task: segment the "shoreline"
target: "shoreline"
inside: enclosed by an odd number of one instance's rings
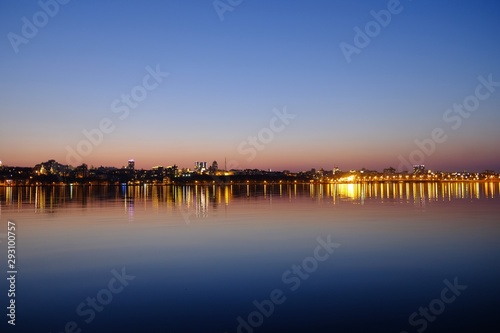
[[[230,182],[216,181],[172,182],[166,183],[141,182],[137,183],[97,183],[93,182],[83,183],[57,183],[35,184],[0,184],[0,187],[34,187],[49,186],[54,187],[77,186],[124,186],[128,187],[145,186],[219,186],[242,185],[258,185],[262,186],[273,185],[346,185],[373,184],[419,183],[500,183],[500,179],[496,178],[488,179],[473,180],[467,179],[461,180],[457,179],[451,180],[442,180],[438,179],[434,180],[420,180],[414,179],[402,180],[377,180],[355,181],[243,181],[228,181]]]

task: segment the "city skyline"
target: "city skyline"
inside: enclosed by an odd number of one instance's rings
[[[9,168],[33,169],[44,168],[44,165],[57,165],[62,168],[63,167],[68,170],[76,170],[84,167],[87,169],[101,169],[99,168],[122,170],[139,170],[148,171],[160,169],[174,169],[191,173],[206,174],[217,171],[237,171],[256,170],[266,172],[289,172],[293,174],[316,171],[319,172],[347,173],[352,172],[382,173],[401,174],[427,174],[428,172],[447,173],[472,173],[476,174],[485,173],[492,173],[496,174],[500,170],[494,169],[484,168],[480,170],[470,170],[458,168],[453,168],[446,170],[429,167],[423,164],[417,164],[409,166],[408,168],[398,169],[391,165],[387,165],[380,169],[373,169],[364,167],[348,168],[342,168],[342,164],[338,165],[325,167],[312,165],[308,168],[300,170],[294,170],[290,168],[279,169],[265,168],[243,168],[237,165],[229,163],[225,160],[220,164],[216,159],[211,162],[207,161],[195,161],[189,166],[179,165],[176,163],[162,164],[158,164],[148,167],[136,167],[136,160],[130,159],[119,165],[107,165],[101,164],[91,165],[84,163],[77,165],[70,165],[62,163],[54,159],[48,159],[48,160],[30,165],[7,165],[0,160],[0,171]]]
[[[0,5],[0,31],[6,38],[1,41],[0,84],[1,129],[0,134],[0,159],[7,165],[33,165],[49,157],[66,164],[119,165],[133,157],[140,169],[170,162],[190,167],[193,160],[220,161],[225,157],[243,169],[304,170],[342,164],[346,169],[365,168],[379,170],[391,166],[425,164],[439,170],[499,170],[500,74],[500,48],[496,40],[500,32],[500,5],[494,2],[450,2],[430,3],[402,1],[327,2],[280,4],[261,1],[245,2],[229,11],[218,11],[211,3],[153,2],[146,5],[139,3],[99,3],[98,8],[84,3],[70,2],[51,7],[34,2],[19,2]],[[44,15],[48,21],[35,24]]]

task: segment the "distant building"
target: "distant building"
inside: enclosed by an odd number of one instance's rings
[[[392,168],[394,167],[390,167],[383,170],[383,172],[384,175],[392,175],[396,174],[396,169]]]
[[[87,164],[83,164],[75,168],[74,172],[76,177],[79,178],[85,178],[89,177],[89,173],[88,166]]]
[[[208,170],[211,175],[215,175],[217,172],[219,168],[218,169],[218,165],[217,161],[213,161],[211,166],[208,169]]]
[[[128,169],[134,171],[135,169],[135,162],[132,158],[131,160],[128,160],[127,170]]]
[[[33,169],[34,174],[39,175],[57,175],[62,176],[68,173],[69,170],[68,167],[59,163],[54,160],[49,160],[36,165]]]
[[[207,162],[200,162],[196,161],[195,164],[195,169],[193,169],[197,172],[203,172],[207,170]]]
[[[122,170],[126,176],[121,178],[121,182],[128,181],[130,181],[136,178],[135,166],[135,162],[133,159],[129,159],[128,162],[127,166],[125,170]]]
[[[424,174],[425,172],[425,165],[413,165],[413,174],[417,175]]]
[[[151,174],[151,178],[154,180],[159,181],[163,181],[165,174],[164,170],[165,170],[163,166],[157,165],[159,166],[156,166],[152,167]]]
[[[178,166],[174,164],[173,166],[167,166],[164,171],[166,176],[173,178],[173,177],[177,177],[179,174]]]

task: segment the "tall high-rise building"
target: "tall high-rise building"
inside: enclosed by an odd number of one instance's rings
[[[207,170],[207,162],[200,162],[196,161],[195,164],[195,171],[199,172],[203,172]]]
[[[215,175],[217,172],[219,168],[218,165],[217,161],[213,161],[210,167],[208,168],[209,174]]]
[[[131,170],[135,170],[135,162],[132,158],[131,160],[128,160],[128,162],[127,169]]]
[[[417,175],[418,174],[424,174],[425,172],[425,165],[413,165],[413,174]]]

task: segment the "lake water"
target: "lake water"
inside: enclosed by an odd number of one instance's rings
[[[17,238],[16,327],[7,325],[4,313],[1,326],[13,332],[269,332],[484,332],[500,327],[497,319],[500,303],[500,183],[387,183],[383,184],[180,186],[72,186],[0,188],[2,271],[7,272],[7,221],[15,221]],[[2,279],[2,307],[6,312],[8,283]]]

